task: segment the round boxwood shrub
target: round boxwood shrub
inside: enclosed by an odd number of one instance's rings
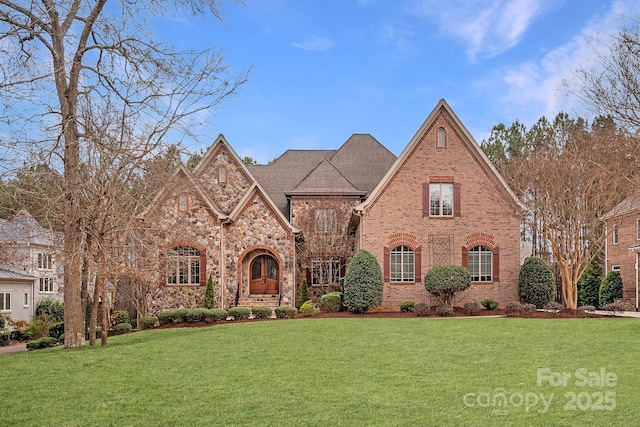
[[[430,311],[430,306],[425,303],[416,303],[414,311],[417,316],[428,316]]]
[[[369,252],[365,250],[359,250],[350,263],[347,269],[344,281],[344,304],[350,312],[364,313],[370,308],[380,304],[382,300],[384,282],[380,266],[376,258]]]
[[[471,315],[477,315],[482,309],[482,305],[476,301],[472,301],[464,304],[464,310],[466,314]]]
[[[175,310],[173,313],[173,322],[178,323],[187,321],[187,316],[190,311],[190,309],[186,308],[182,308]]]
[[[542,309],[547,303],[553,300],[556,292],[554,276],[549,266],[542,258],[536,257],[528,257],[521,267],[518,279],[518,289],[521,300],[525,303],[534,304],[536,308]]]
[[[257,306],[251,309],[252,313],[256,319],[266,319],[270,318],[273,313],[273,311],[270,307],[262,306]]]
[[[615,299],[623,297],[623,284],[621,276],[619,271],[610,271],[605,277],[602,281],[599,291],[599,303],[601,308],[608,304],[614,303]]]
[[[205,313],[206,309],[202,308],[197,308],[199,309],[189,309],[185,316],[186,321],[190,323],[204,322],[205,318]]]
[[[228,312],[223,309],[219,309],[215,308],[217,309],[209,309],[205,310],[204,315],[205,322],[210,323],[214,323],[220,321],[226,320],[228,316]]]
[[[449,306],[443,305],[441,305],[436,308],[436,314],[439,316],[446,317],[453,316],[454,312],[453,308]]]
[[[114,326],[113,331],[115,335],[119,335],[128,333],[132,331],[132,325],[129,323],[119,323]]]
[[[160,325],[165,325],[173,322],[174,315],[174,311],[165,311],[160,313],[157,315]]]
[[[154,328],[158,322],[158,318],[154,316],[148,316],[140,319],[140,329],[145,330]]]
[[[467,269],[461,266],[455,265],[440,265],[433,268],[426,273],[424,280],[426,290],[436,296],[442,305],[448,307],[453,307],[454,298],[457,293],[468,289],[471,285],[471,277]]]
[[[332,312],[337,312],[341,310],[342,306],[342,294],[339,292],[331,292],[321,296],[321,302],[322,306],[324,306],[327,311]]]
[[[288,306],[280,306],[275,309],[275,313],[277,318],[284,318],[291,319],[295,318],[296,315],[298,311],[296,307]]]
[[[251,309],[246,307],[236,306],[237,307],[233,307],[228,310],[228,316],[233,318],[235,320],[245,320],[249,318],[251,313]]]

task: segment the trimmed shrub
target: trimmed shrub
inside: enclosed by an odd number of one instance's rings
[[[554,312],[558,312],[564,309],[564,305],[560,303],[555,301],[551,301],[544,306],[544,309],[550,311]]]
[[[132,325],[129,323],[120,323],[115,325],[113,329],[114,335],[119,335],[128,333],[132,331]]]
[[[10,333],[8,332],[0,332],[0,347],[4,346],[8,346],[10,343]]]
[[[451,316],[454,314],[454,310],[451,306],[441,305],[436,308],[436,315],[446,317]]]
[[[318,314],[320,310],[318,308],[315,303],[311,302],[313,301],[307,300],[300,308],[300,313],[304,316],[314,316]]]
[[[36,310],[36,316],[46,315],[54,322],[64,322],[64,306],[58,301],[51,298],[46,298],[39,301]]]
[[[172,311],[165,311],[160,313],[159,313],[157,317],[160,325],[165,325],[173,322],[174,316],[174,312]]]
[[[26,331],[26,335],[29,340],[37,340],[41,338],[49,336],[49,322],[45,320],[36,318],[28,327]]]
[[[224,321],[228,317],[228,313],[225,309],[220,309],[214,308],[216,309],[209,309],[205,310],[204,315],[204,321],[208,323],[214,323],[220,321]]]
[[[298,312],[297,308],[296,307],[288,306],[280,306],[275,309],[275,313],[277,318],[284,318],[291,319],[295,318],[295,317]]]
[[[131,319],[129,313],[125,310],[115,310],[112,317],[113,319],[113,324],[115,325],[123,323],[131,323]]]
[[[26,348],[30,351],[40,349],[52,347],[57,346],[58,342],[56,338],[50,337],[44,337],[37,340],[31,341],[26,344]]]
[[[609,315],[614,316],[618,313],[621,312],[625,311],[625,309],[623,305],[615,303],[611,303],[604,305],[602,308],[603,310],[608,312]]]
[[[602,269],[599,255],[596,256],[581,276],[577,284],[577,306],[586,306],[591,305],[597,307],[599,306],[599,289],[602,282]]]
[[[600,286],[599,293],[599,300],[600,308],[601,306],[604,310],[604,306],[614,302],[616,298],[623,298],[623,284],[621,276],[619,271],[610,271],[605,277],[602,282]]]
[[[304,303],[310,299],[309,297],[308,286],[306,279],[302,279],[301,283],[299,287],[297,305],[297,307],[301,307]]]
[[[412,301],[405,301],[401,303],[400,304],[400,311],[403,312],[413,312],[415,309],[416,304]]]
[[[425,303],[417,303],[415,306],[414,312],[415,312],[417,316],[428,316],[430,311],[430,307]]]
[[[212,276],[210,275],[207,281],[206,287],[203,307],[206,309],[212,309],[216,308],[216,304],[215,291],[213,283]]]
[[[322,296],[320,300],[322,305],[327,311],[332,312],[337,312],[341,310],[342,306],[342,294],[339,292],[330,292]]]
[[[344,304],[349,311],[359,313],[363,313],[382,302],[383,288],[384,283],[381,269],[377,259],[369,252],[365,250],[359,250],[350,263],[347,269],[344,282]]]
[[[477,315],[482,309],[482,305],[476,301],[471,301],[473,302],[468,302],[464,304],[464,310],[466,314],[471,315]]]
[[[181,308],[176,310],[173,312],[173,322],[178,323],[187,321],[187,316],[191,309],[185,308]]]
[[[158,317],[152,316],[148,316],[140,319],[139,325],[140,329],[145,330],[154,328],[158,322]]]
[[[485,309],[490,310],[496,310],[498,306],[498,302],[492,299],[486,299],[482,301],[481,300],[481,304]]]
[[[536,257],[529,257],[524,262],[520,270],[518,281],[518,290],[521,300],[525,303],[533,304],[538,308],[542,308],[549,302],[553,300],[556,292],[554,276],[549,266],[542,258]]]
[[[0,316],[0,331],[4,330],[4,329],[6,322],[4,317],[1,313]]]
[[[190,323],[204,322],[206,309],[202,308],[199,308],[195,309],[189,309],[185,316],[185,320]]]
[[[270,307],[262,306],[257,306],[251,309],[251,311],[255,318],[258,319],[267,319],[271,317],[273,313],[273,311]]]
[[[49,332],[49,336],[58,339],[63,333],[64,335],[64,322],[56,322],[49,326],[48,330]]]
[[[438,298],[442,305],[453,308],[454,299],[456,294],[467,289],[471,286],[471,277],[467,269],[461,266],[455,265],[441,265],[432,268],[425,276],[424,281],[426,290]]]
[[[245,307],[235,306],[237,307],[233,307],[228,310],[228,316],[233,318],[235,320],[245,320],[249,318],[251,314],[251,309]]]
[[[522,314],[526,317],[531,317],[536,310],[537,308],[534,304],[528,303],[526,303],[522,305]]]

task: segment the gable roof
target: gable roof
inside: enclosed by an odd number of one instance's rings
[[[256,194],[262,197],[267,204],[267,207],[271,209],[281,223],[282,226],[295,234],[300,232],[299,228],[294,227],[277,207],[271,198],[266,193],[256,180],[233,209],[229,216],[229,220],[233,222],[240,216],[248,204]]]
[[[215,156],[220,148],[223,148],[228,151],[234,161],[250,183],[256,180],[255,179],[249,170],[246,164],[242,161],[238,155],[222,134],[219,134],[215,141],[209,148],[202,158],[193,169],[193,175],[197,177],[204,171],[211,162],[215,161]]]
[[[290,195],[329,195],[338,194],[345,195],[349,194],[358,195],[364,195],[367,193],[357,189],[334,165],[330,160],[326,159],[320,163],[292,190],[286,193]]]
[[[601,217],[601,220],[605,221],[616,217],[635,212],[640,211],[640,192],[631,195],[626,198],[612,209]]]
[[[13,243],[33,245],[50,246],[55,244],[56,237],[62,239],[61,234],[45,228],[40,225],[26,209],[22,208],[10,219],[0,223],[0,241],[6,243]]]
[[[525,210],[524,206],[485,154],[469,132],[445,100],[441,99],[432,111],[428,116],[391,167],[364,202],[355,207],[356,211],[362,211],[378,199],[393,177],[400,169],[414,149],[420,142],[424,134],[431,126],[441,112],[447,115],[451,123],[460,133],[462,142],[481,167],[492,181],[505,199],[510,202],[520,210]]]

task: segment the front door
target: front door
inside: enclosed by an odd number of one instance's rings
[[[260,255],[253,260],[251,266],[250,291],[251,294],[278,294],[278,265],[276,260],[270,255]]]

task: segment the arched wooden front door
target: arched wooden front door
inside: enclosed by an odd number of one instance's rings
[[[278,265],[276,260],[272,256],[264,254],[257,257],[251,262],[250,293],[253,294],[278,294]]]

